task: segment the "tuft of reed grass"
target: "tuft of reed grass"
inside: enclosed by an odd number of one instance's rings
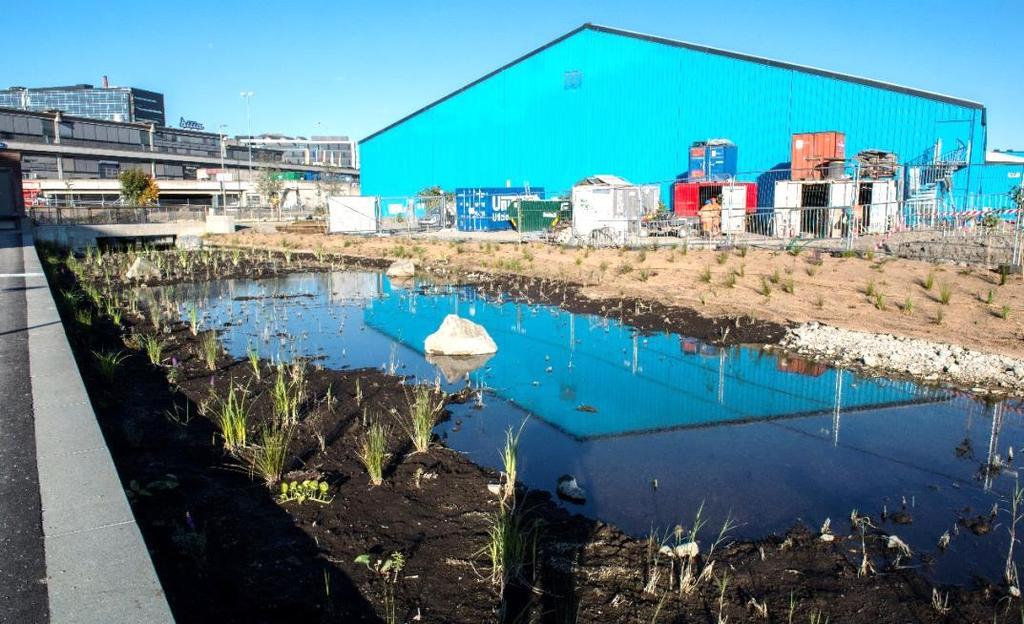
[[[772,288],[771,284],[767,278],[762,277],[760,287],[758,290],[759,294],[760,294],[766,297],[770,297],[772,293]]]
[[[951,286],[947,283],[940,284],[939,295],[939,300],[942,305],[948,305],[951,298],[952,292]]]
[[[254,377],[259,381],[261,380],[262,376],[261,371],[259,350],[254,345],[250,343],[247,348],[247,358],[252,369]]]
[[[520,437],[525,424],[525,420],[519,430],[515,432],[510,426],[506,431],[505,442],[501,452],[501,458],[504,470],[504,486],[502,490],[502,501],[513,501],[514,505],[516,483],[517,479],[518,451]]]
[[[383,484],[383,474],[385,463],[390,455],[387,445],[390,434],[390,429],[379,421],[375,421],[369,425],[361,437],[357,454],[360,461],[366,469],[373,487]]]
[[[873,279],[869,279],[865,287],[865,295],[870,298],[875,296],[877,291],[876,285]]]
[[[216,369],[216,363],[220,350],[220,344],[214,331],[205,332],[200,340],[200,351],[207,368],[212,371]]]
[[[998,314],[1000,318],[1004,320],[1008,320],[1011,313],[1011,309],[1009,305],[1003,304],[1000,308]]]
[[[704,283],[710,283],[712,279],[712,275],[710,266],[705,266],[704,268],[698,276],[699,280]]]
[[[521,511],[503,505],[492,517],[487,532],[487,541],[480,554],[486,554],[490,564],[490,581],[500,587],[505,587],[510,581],[522,577],[528,553],[532,551],[533,533],[524,523]]]
[[[922,283],[922,285],[926,291],[930,291],[934,287],[935,277],[934,272],[929,272]]]
[[[114,352],[102,352],[92,351],[96,359],[99,370],[104,379],[109,383],[113,383],[116,378],[118,369],[123,361],[127,358],[127,354],[120,351]]]
[[[876,291],[873,298],[873,304],[875,308],[881,311],[884,311],[886,307],[884,294],[880,291]]]
[[[225,398],[215,398],[212,410],[212,417],[222,437],[225,449],[233,453],[247,445],[248,423],[250,406],[248,402],[248,389],[231,384]]]
[[[288,448],[292,434],[292,426],[269,423],[259,427],[259,438],[257,443],[240,449],[239,454],[248,469],[251,476],[259,476],[269,489],[279,482],[283,474],[286,461]]]
[[[795,283],[794,278],[790,277],[783,281],[781,286],[783,291],[788,294],[794,294],[795,290]]]
[[[158,366],[162,363],[162,357],[164,346],[164,342],[154,335],[147,334],[140,338],[140,343],[146,353],[149,360],[153,365]]]
[[[442,402],[435,402],[432,390],[427,386],[417,386],[414,390],[411,397],[407,397],[409,412],[409,420],[406,427],[415,452],[426,452],[429,448],[437,415],[443,406]]]

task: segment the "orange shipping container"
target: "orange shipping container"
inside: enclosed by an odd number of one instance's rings
[[[845,134],[837,131],[825,131],[827,132],[799,133],[792,135],[791,154],[792,180],[815,180],[824,178],[825,165],[831,160],[845,160]]]

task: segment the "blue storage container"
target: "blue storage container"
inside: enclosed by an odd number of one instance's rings
[[[497,231],[511,229],[508,208],[511,203],[526,196],[544,198],[544,188],[506,187],[478,187],[476,188],[456,188],[455,193],[457,229],[461,231]]]
[[[687,179],[692,182],[722,180],[735,177],[737,170],[737,146],[728,140],[713,140],[693,143],[689,151],[689,168],[687,174]]]

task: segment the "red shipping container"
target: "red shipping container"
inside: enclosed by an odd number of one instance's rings
[[[690,217],[698,216],[699,210],[708,199],[713,196],[722,196],[722,187],[727,184],[720,182],[676,182],[673,186],[672,199],[673,211],[676,215]],[[746,187],[745,210],[748,215],[756,212],[757,202],[757,184],[752,182],[735,182],[728,185]]]
[[[837,131],[827,131],[810,133],[797,133],[792,135],[791,154],[792,180],[816,180],[825,178],[825,167],[829,161],[845,159],[845,134]]]

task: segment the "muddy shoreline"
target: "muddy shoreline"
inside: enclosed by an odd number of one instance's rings
[[[218,446],[216,430],[202,409],[235,386],[250,390],[254,425],[271,417],[274,368],[261,361],[259,377],[249,362],[218,356],[212,367],[202,360],[203,330],[194,334],[179,318],[157,329],[145,314],[125,311],[115,324],[108,310],[84,297],[72,310],[65,296],[61,312],[116,465],[176,616],[181,622],[271,622],[386,621],[387,591],[392,591],[399,621],[460,622],[500,621],[502,594],[486,577],[487,561],[481,550],[498,501],[488,488],[499,476],[435,442],[427,453],[412,453],[401,429],[402,414],[408,410],[407,386],[377,370],[335,371],[309,366],[301,418],[287,451],[291,479],[317,478],[330,483],[331,503],[283,503]],[[523,492],[529,522],[537,528],[536,557],[505,594],[506,615],[534,622],[739,621],[804,621],[816,617],[845,622],[983,621],[1012,616],[1014,605],[1001,588],[982,582],[975,588],[935,588],[949,600],[947,613],[932,604],[933,587],[891,552],[882,529],[866,528],[863,545],[859,536],[822,541],[816,531],[797,526],[789,534],[752,542],[724,543],[709,553],[717,526],[701,536],[700,570],[709,569],[708,577],[685,593],[679,587],[680,562],[652,556],[650,545],[597,521],[574,515],[552,503],[546,492]],[[551,303],[616,318],[647,331],[679,331],[722,344],[777,341],[786,328],[742,319],[697,321],[690,311],[651,306],[635,300],[588,300],[575,289],[533,279],[441,274],[467,281],[495,297],[500,290],[525,301]],[[232,265],[229,255],[210,252],[206,263],[156,283],[201,281],[213,273],[243,278],[338,267],[311,258]],[[92,288],[123,305],[127,291],[112,276],[125,267],[125,258],[112,257],[75,275],[59,257],[50,256],[47,265],[54,293]],[[356,456],[366,408],[388,421],[392,453],[382,486],[371,488]],[[391,587],[355,559],[365,553],[379,559],[400,551],[407,562],[401,577]],[[129,354],[112,379],[100,370],[93,352],[120,351]],[[148,334],[165,340],[164,364],[152,365],[137,341]],[[348,266],[380,269],[386,261],[349,262]],[[857,573],[866,555],[875,571],[863,576]],[[88,326],[76,311],[90,310]]]

